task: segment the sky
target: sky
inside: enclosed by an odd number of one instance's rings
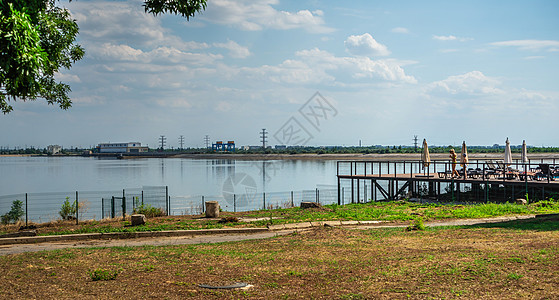
[[[80,1],[58,3],[69,9],[80,27],[78,40],[87,54],[70,69],[61,70],[56,79],[71,85],[72,108],[65,111],[42,100],[14,103],[14,112],[0,116],[0,147],[43,147],[54,144],[70,147],[91,147],[100,143],[137,141],[155,148],[163,134],[168,148],[179,148],[179,136],[184,136],[184,147],[203,147],[206,134],[212,142],[233,140],[239,145],[260,145],[260,132],[266,128],[269,144],[324,146],[335,145],[412,145],[415,135],[433,145],[459,145],[463,141],[470,145],[503,145],[507,137],[515,145],[558,146],[559,86],[559,1],[352,1],[208,0],[207,9],[189,20],[175,15],[152,16],[143,12],[142,1]]]

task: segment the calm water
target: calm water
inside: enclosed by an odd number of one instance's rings
[[[245,175],[252,179],[258,192],[269,192],[313,189],[320,185],[336,185],[336,161],[307,161],[297,160],[263,161],[175,159],[127,159],[121,160],[78,157],[0,157],[0,195],[41,192],[80,191],[101,191],[148,186],[169,186],[170,196],[185,197],[196,195],[221,195],[227,179]]]
[[[102,204],[101,199],[122,196],[122,188],[127,190],[127,213],[131,213],[132,199],[141,195],[141,188],[149,186],[168,186],[171,205],[171,214],[201,213],[202,197],[205,201],[218,200],[224,210],[233,211],[249,210],[281,206],[296,205],[302,201],[315,201],[316,197],[315,188],[319,188],[319,202],[324,203],[337,203],[337,195],[336,160],[295,160],[255,161],[212,159],[127,159],[121,160],[78,157],[0,157],[0,215],[8,211],[13,200],[25,200],[25,193],[29,193],[29,219],[35,221],[48,221],[59,218],[58,212],[65,198],[75,199],[75,191],[80,191],[80,202],[89,206],[83,218],[98,219],[107,216],[107,203]],[[404,167],[409,172],[410,166],[399,163],[389,166],[384,163],[380,165],[383,173],[396,171],[402,174]],[[342,195],[341,200],[345,203],[351,199],[351,189],[346,180],[342,185]],[[362,198],[371,199],[370,183],[363,181],[359,189]],[[431,171],[445,170],[444,163],[432,166]],[[342,172],[349,174],[347,163],[340,166]],[[414,172],[420,172],[419,165],[415,164]],[[469,167],[475,167],[473,160]],[[374,172],[378,172],[376,164]]]
[[[75,191],[79,191],[81,203],[86,203],[88,209],[82,218],[91,219],[99,219],[108,215],[107,201],[103,206],[101,199],[111,199],[111,196],[122,196],[122,188],[127,190],[127,213],[132,207],[132,199],[139,195],[139,188],[150,186],[168,186],[171,205],[171,214],[201,213],[202,199],[219,201],[224,211],[260,209],[264,207],[283,205],[295,197],[294,203],[314,199],[314,188],[336,189],[336,161],[305,161],[299,160],[253,161],[210,159],[127,159],[121,160],[78,157],[0,157],[0,215],[8,211],[13,200],[25,200],[25,193],[29,193],[29,220],[43,222],[59,218],[58,212],[65,198],[75,199]],[[330,193],[331,203],[335,195]],[[289,191],[295,191],[293,198]],[[301,190],[312,190],[305,193]]]

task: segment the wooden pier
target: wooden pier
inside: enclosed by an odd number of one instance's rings
[[[452,164],[448,161],[440,161],[432,162],[427,166],[421,161],[339,161],[337,165],[338,199],[339,204],[402,199],[411,198],[430,200],[462,202],[499,202],[514,201],[519,198],[532,200],[537,199],[541,200],[559,196],[559,170],[554,159],[550,160],[543,160],[524,164],[516,162],[501,169],[491,168],[492,162],[480,160],[475,161],[466,166],[466,177],[463,168],[457,165],[461,177],[451,176]]]

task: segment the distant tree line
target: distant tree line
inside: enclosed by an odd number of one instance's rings
[[[380,146],[358,147],[333,146],[323,147],[301,146],[294,146],[281,149],[271,148],[261,148],[246,150],[238,149],[234,152],[220,152],[218,153],[239,154],[338,154],[382,154],[401,153],[406,154],[421,153],[422,148],[418,148],[398,146]],[[14,149],[0,148],[0,155],[15,155],[19,154],[36,155],[48,155],[47,149],[30,147],[25,149],[21,148]],[[205,154],[216,153],[212,149],[202,148],[170,149],[163,150],[150,148],[149,152],[179,153],[188,154]],[[468,153],[504,153],[504,147],[503,147],[468,146]],[[528,147],[528,153],[559,153],[559,147]],[[63,155],[73,155],[82,154],[86,149],[96,153],[97,148],[88,148],[84,149],[80,148],[63,148],[60,153]],[[448,153],[451,148],[459,152],[462,146],[450,146],[438,146],[429,148],[429,153]],[[511,147],[512,153],[521,153],[521,147]]]

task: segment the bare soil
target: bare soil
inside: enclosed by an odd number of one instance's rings
[[[341,228],[323,228],[262,240],[232,242],[216,244],[70,249],[11,255],[0,257],[0,292],[3,298],[34,299],[112,299],[116,298],[141,299],[151,298],[158,299],[244,299],[488,299],[559,299],[559,268],[559,232],[555,230],[525,230],[521,225],[526,220],[519,220],[519,229],[501,228],[497,223],[494,227],[452,228],[431,229],[424,231],[405,231],[401,228],[364,230]],[[255,286],[247,290],[211,290],[200,288],[199,284],[223,285],[242,281]],[[96,270],[117,271],[116,279],[94,281],[91,275]],[[540,222],[557,222],[557,220],[543,220]]]

